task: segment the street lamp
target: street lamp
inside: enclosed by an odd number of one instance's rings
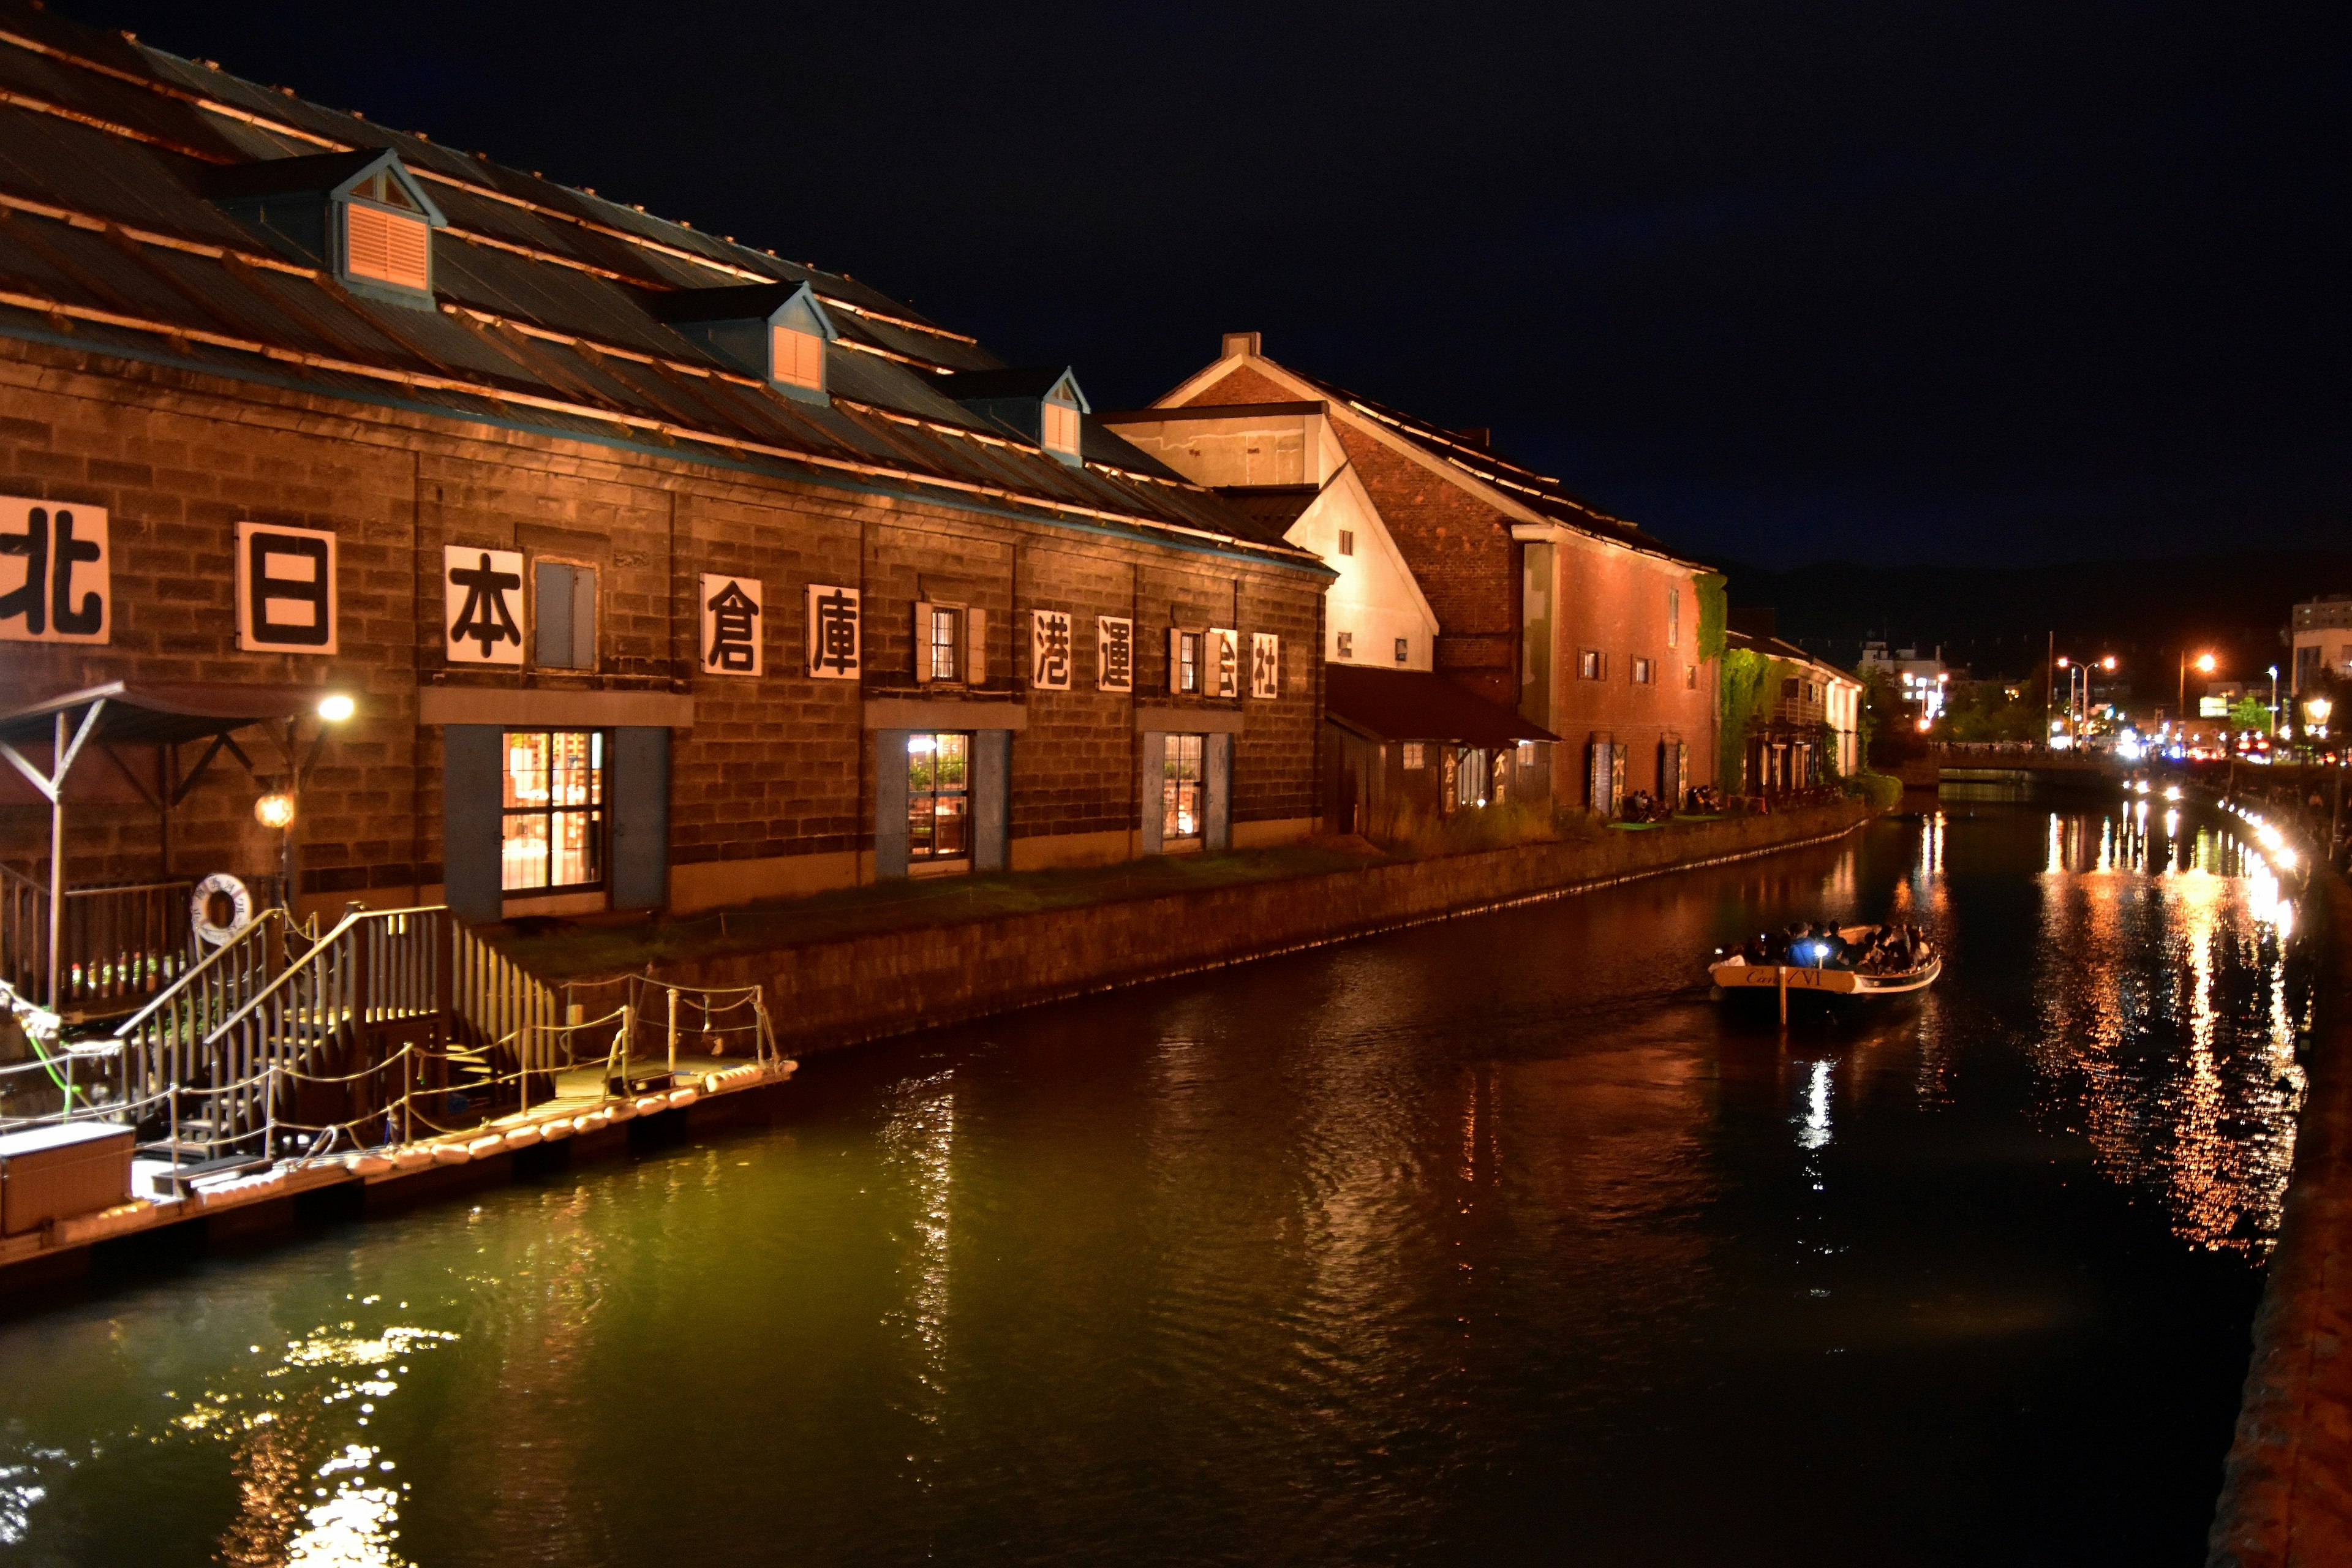
[[[2178,715],[2185,734],[2186,727],[2186,703],[2185,691],[2186,673],[2190,662],[2185,647],[2181,649],[2179,688]],[[2215,656],[2210,651],[2199,654],[2194,662],[2200,674],[2210,676],[2218,667]]]
[[[2267,668],[2273,689],[2270,705],[2270,736],[2274,742],[2277,732],[2278,711],[2277,685],[2279,670],[2275,664]]]

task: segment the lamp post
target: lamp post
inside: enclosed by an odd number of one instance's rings
[[[2278,700],[2277,696],[2278,668],[2274,664],[2267,668],[2273,689],[2269,707],[2270,716],[2269,736],[2275,742],[2278,726]]]
[[[2330,770],[2334,773],[2329,838],[2327,842],[2327,858],[2332,865],[2340,834],[2343,802],[2343,767],[2339,750],[2337,764]],[[2332,709],[2332,702],[2325,695],[2318,695],[2306,700],[2304,705],[2306,732],[2315,729],[2323,740],[2326,738],[2326,726]]]
[[[2179,689],[2177,714],[2184,737],[2187,731],[2185,687],[2187,671],[2190,662],[2185,645],[2180,653]],[[2199,655],[2193,663],[2202,675],[2211,675],[2217,667],[2215,656],[2209,651]]]

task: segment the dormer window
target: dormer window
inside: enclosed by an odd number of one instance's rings
[[[390,150],[361,151],[258,161],[223,167],[207,175],[209,193],[222,207],[283,249],[325,264],[351,291],[379,300],[430,309],[433,305],[431,231],[447,221],[415,178]]]
[[[782,384],[822,392],[824,386],[824,337],[817,332],[781,324],[771,327],[772,379]]]
[[[655,315],[716,356],[764,379],[783,395],[805,402],[829,405],[825,347],[839,332],[808,284],[780,282],[679,290],[655,297],[648,305]]]
[[[1049,366],[964,372],[940,378],[935,384],[950,397],[995,427],[1032,441],[1045,455],[1074,467],[1083,466],[1084,416],[1091,408],[1069,368]]]

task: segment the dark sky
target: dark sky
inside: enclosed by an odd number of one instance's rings
[[[1494,427],[1498,446],[1691,551],[1747,561],[2032,562],[2352,542],[2352,6],[2116,3],[1761,5],[1686,0],[1534,8],[960,5],[402,4],[53,0],[59,9],[323,101],[876,282],[1015,362],[1071,361],[1098,408],[1143,403],[1211,358],[1222,330],[1260,329],[1271,356],[1438,420]]]

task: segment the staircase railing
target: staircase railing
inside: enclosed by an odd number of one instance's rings
[[[205,1038],[257,995],[320,941],[317,919],[299,920],[273,906],[239,929],[114,1030],[121,1046],[121,1099],[126,1103],[148,1102],[169,1086],[187,1086],[203,1080],[200,1071]]]

